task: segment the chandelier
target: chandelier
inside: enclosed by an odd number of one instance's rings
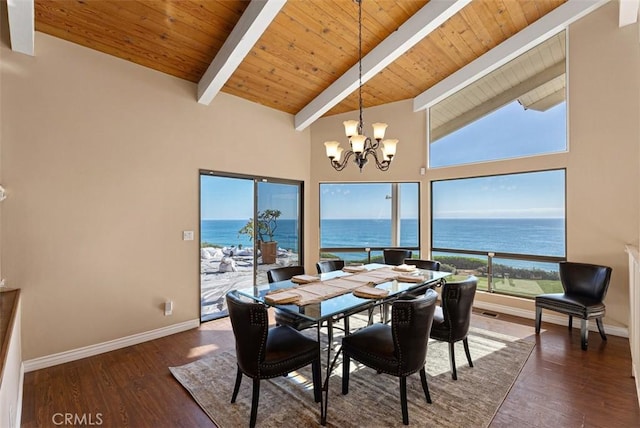
[[[387,139],[383,141],[387,123],[373,123],[373,139],[364,135],[363,130],[362,72],[362,0],[354,0],[358,5],[359,45],[359,93],[359,120],[350,120],[343,122],[350,149],[343,154],[344,150],[338,141],[325,141],[326,154],[330,161],[332,167],[338,171],[343,170],[351,156],[355,156],[354,161],[362,173],[362,168],[368,163],[370,155],[375,162],[377,168],[383,171],[387,171],[396,152],[397,139]],[[382,160],[378,156],[377,150],[382,145]]]

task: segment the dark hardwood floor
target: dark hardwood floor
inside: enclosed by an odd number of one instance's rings
[[[85,415],[85,426],[122,427],[214,427],[213,423],[172,376],[167,367],[185,364],[222,349],[233,348],[234,342],[228,319],[207,322],[199,328],[97,356],[25,374],[22,419],[22,427],[57,427],[66,413]],[[533,321],[502,315],[496,318],[474,313],[472,325],[531,340],[536,346],[493,421],[490,427],[640,427],[640,414],[631,367],[629,344],[627,339],[611,336],[607,342],[602,341],[597,333],[590,333],[589,351],[581,351],[579,329],[570,333],[566,327],[543,323],[541,336],[534,335]]]

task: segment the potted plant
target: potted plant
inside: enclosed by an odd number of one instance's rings
[[[274,239],[274,235],[277,228],[277,220],[281,214],[281,210],[267,209],[258,212],[257,221],[255,222],[257,226],[257,231],[254,231],[254,221],[251,217],[246,225],[241,228],[237,233],[248,235],[251,240],[257,235],[257,242],[261,251],[263,264],[274,264],[276,261],[277,243]]]

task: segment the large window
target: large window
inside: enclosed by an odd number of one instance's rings
[[[200,171],[200,177],[201,307],[201,317],[203,321],[227,315],[225,296],[228,291],[266,283],[268,270],[276,267],[303,264],[302,219],[303,182],[207,171]]]
[[[419,251],[419,183],[322,183],[320,187],[320,236],[321,258],[341,258],[347,261],[373,261],[381,259],[381,250],[390,247],[401,247],[415,250],[416,256]]]
[[[566,254],[565,205],[565,170],[551,170],[536,172],[436,181],[432,182],[432,256],[441,261],[448,270],[455,272],[460,278],[472,273],[480,278],[479,289],[523,296],[533,296],[545,292],[562,291],[557,274],[557,262],[564,259]]]
[[[429,108],[429,166],[433,168],[567,151],[565,38],[566,34],[562,32]]]

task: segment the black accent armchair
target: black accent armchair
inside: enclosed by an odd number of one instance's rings
[[[462,341],[469,366],[473,368],[473,363],[470,354],[467,337],[470,325],[472,308],[477,286],[477,278],[474,276],[469,276],[465,281],[446,283],[442,286],[441,301],[441,306],[436,308],[431,333],[431,338],[449,343],[449,348],[450,362],[453,380],[457,380],[454,346],[456,342]]]
[[[237,376],[232,396],[231,403],[235,403],[240,386],[243,374],[253,379],[253,388],[250,421],[250,427],[254,427],[256,423],[260,386],[260,380],[282,376],[292,371],[311,364],[314,389],[314,400],[322,406],[320,349],[317,341],[306,337],[294,329],[288,326],[281,326],[269,329],[268,322],[267,308],[264,304],[244,301],[233,291],[226,295],[226,299],[230,318],[235,339],[237,362]]]
[[[345,264],[344,260],[328,260],[324,261],[320,261],[316,263],[316,266],[318,274],[326,273],[335,271],[344,268]]]
[[[342,394],[348,394],[350,363],[351,358],[381,373],[385,373],[398,377],[400,381],[400,395],[403,423],[408,425],[408,415],[406,381],[406,377],[419,371],[426,402],[431,403],[426,376],[425,365],[429,335],[432,323],[437,297],[437,293],[429,289],[423,298],[407,300],[395,300],[392,305],[392,316],[391,325],[378,323],[366,327],[342,338],[343,365]]]
[[[412,251],[403,249],[383,249],[383,263],[389,265],[393,265],[397,266],[405,263],[405,259],[412,258]]]
[[[276,325],[287,325],[299,330],[305,329],[315,325],[314,323],[301,317],[298,317],[287,312],[275,308],[274,315]],[[267,271],[267,278],[269,283],[284,281],[291,279],[293,276],[306,274],[303,266],[295,265],[293,266],[289,266],[271,269],[272,270]]]
[[[535,301],[536,311],[535,332],[539,335],[543,308],[569,315],[568,327],[571,332],[573,316],[579,317],[581,321],[581,348],[586,351],[588,347],[588,320],[595,319],[602,340],[606,341],[607,339],[602,322],[602,318],[605,314],[605,305],[603,301],[607,292],[612,271],[611,267],[590,264],[571,262],[559,262],[559,269],[560,279],[565,292],[537,295]]]

